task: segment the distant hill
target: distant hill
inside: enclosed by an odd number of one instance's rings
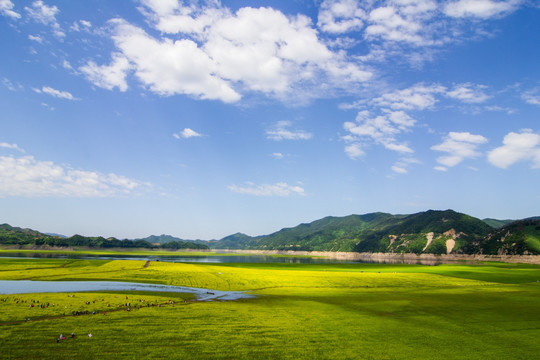
[[[0,227],[0,245],[30,245],[43,246],[41,245],[64,247],[72,246],[98,248],[151,248],[156,247],[150,242],[143,239],[129,240],[121,240],[114,238],[92,237],[88,237],[80,235],[74,235],[68,238],[58,235],[48,235],[35,230],[13,227],[8,224],[2,224]],[[207,244],[184,241],[176,241],[174,237],[169,237],[166,243],[161,244],[160,248],[171,249],[209,249]]]
[[[207,242],[199,240],[186,240],[182,239],[169,235],[162,234],[158,236],[156,235],[152,235],[145,238],[137,239],[132,241],[143,241],[147,242],[151,244],[159,244],[162,248],[173,249],[198,249],[205,250],[209,249]]]

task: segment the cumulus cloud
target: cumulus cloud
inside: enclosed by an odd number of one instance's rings
[[[403,42],[421,45],[431,45],[433,42],[425,31],[428,24],[427,20],[429,13],[434,11],[437,5],[435,1],[431,0],[421,0],[416,2],[406,1],[394,1],[388,2],[393,6],[383,6],[373,9],[369,14],[369,21],[370,25],[365,29],[365,36],[368,38],[372,37],[379,38],[389,41]]]
[[[478,146],[487,142],[488,140],[484,137],[480,135],[475,135],[468,132],[450,132],[446,137],[442,143],[431,147],[432,150],[449,153],[447,155],[437,158],[437,162],[447,168],[456,166],[465,159],[470,158],[476,158],[482,154],[476,150]],[[436,169],[441,171],[443,169],[439,165]]]
[[[21,15],[13,10],[14,6],[14,5],[11,0],[0,0],[0,14],[14,19],[18,19],[21,18]]]
[[[45,25],[50,25],[55,36],[61,38],[65,37],[65,33],[64,33],[56,19],[56,15],[60,12],[57,6],[49,6],[45,4],[42,0],[37,0],[32,3],[31,7],[24,7],[30,17],[35,21],[41,23]]]
[[[107,197],[119,195],[126,195],[132,193],[135,189],[140,188],[143,184],[125,177],[114,174],[103,174],[92,171],[77,170],[66,166],[54,164],[53,162],[36,160],[33,156],[12,157],[0,156],[0,197],[14,196],[31,197]]]
[[[42,93],[47,94],[54,97],[69,100],[76,100],[76,98],[74,98],[72,94],[66,91],[62,91],[46,86],[45,86],[41,89],[33,88],[33,90],[37,93]]]
[[[484,36],[490,33],[481,21],[509,15],[528,0],[368,0],[323,0],[319,8],[317,25],[321,31],[334,37],[332,44],[339,44],[348,33],[357,31],[363,38],[368,51],[366,55],[359,57],[362,61],[373,62],[391,61],[407,62],[414,66],[421,66],[424,62],[432,60],[436,52],[448,43],[457,42],[473,37]],[[461,20],[465,18],[474,20],[474,22]]]
[[[112,60],[110,65],[98,65],[94,62],[90,61],[85,65],[80,67],[79,70],[85,75],[87,79],[95,85],[104,89],[111,90],[116,87],[121,91],[124,92],[129,88],[126,81],[127,72],[132,68],[127,58],[120,54],[116,53],[112,55]]]
[[[446,93],[446,96],[459,100],[466,103],[480,103],[484,102],[491,97],[484,93],[484,91],[488,86],[468,83],[457,85],[451,90]]]
[[[173,134],[174,137],[178,139],[183,138],[185,139],[195,137],[200,137],[203,135],[189,128],[185,128],[184,130],[177,134],[178,133]]]
[[[305,195],[305,192],[303,188],[299,186],[293,186],[286,184],[288,183],[281,182],[274,184],[267,184],[257,185],[251,182],[247,182],[244,186],[232,185],[228,186],[228,189],[236,193],[257,196],[269,196],[288,197],[291,195]]]
[[[400,142],[396,139],[396,135],[407,130],[415,124],[415,120],[410,117],[406,114],[400,111],[383,110],[381,114],[377,116],[373,116],[369,111],[365,110],[359,112],[355,122],[344,122],[344,128],[349,134],[343,139],[350,144],[346,146],[345,151],[350,158],[354,159],[364,155],[362,143],[368,140],[383,146],[387,149],[401,153],[412,153],[413,151],[406,143]]]
[[[383,94],[379,97],[373,99],[371,103],[378,106],[390,107],[391,109],[402,110],[423,110],[431,107],[436,104],[438,94],[443,93],[446,89],[445,87],[435,84],[431,85],[427,85],[420,83],[407,88]]]
[[[325,0],[321,5],[319,11],[317,24],[323,31],[331,33],[342,33],[361,29],[367,16],[366,12],[361,8],[359,2],[356,0]]]
[[[444,13],[449,16],[458,18],[469,17],[473,17],[485,19],[493,17],[505,15],[516,10],[519,5],[523,3],[523,0],[458,0],[456,1],[448,1],[444,7]]]
[[[234,13],[214,1],[199,7],[185,5],[176,1],[167,2],[146,0],[142,10],[152,26],[162,33],[157,37],[121,19],[110,20],[111,35],[118,52],[129,61],[138,80],[151,91],[166,96],[182,94],[202,99],[218,100],[230,103],[238,101],[248,92],[260,93],[286,101],[292,96],[310,98],[321,96],[331,96],[333,90],[354,88],[372,77],[372,73],[356,61],[350,61],[344,52],[330,50],[318,36],[309,17],[303,15],[287,16],[276,9],[243,7]],[[106,69],[89,62],[94,73],[99,73]]]
[[[529,129],[525,129],[518,133],[511,132],[506,135],[503,140],[503,145],[494,149],[488,153],[488,159],[490,163],[500,168],[505,169],[514,164],[521,161],[532,161],[533,167],[538,169],[540,166],[540,134],[535,133]]]
[[[266,131],[267,138],[273,140],[277,141],[286,140],[307,140],[312,138],[314,134],[301,130],[289,130],[291,123],[290,121],[280,121],[270,129]]]

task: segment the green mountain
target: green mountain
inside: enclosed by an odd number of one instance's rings
[[[321,251],[347,251],[370,252],[413,253],[459,253],[470,243],[481,239],[493,229],[484,222],[467,215],[456,212],[452,210],[440,211],[429,210],[425,212],[409,215],[394,215],[386,213],[373,213],[362,215],[352,215],[344,217],[328,217],[306,224],[301,224],[292,228],[286,228],[269,235],[248,238],[244,235],[240,241],[222,241],[227,238],[208,244],[213,248],[239,249],[288,250]]]
[[[513,220],[507,219],[503,220],[488,218],[484,218],[486,219],[481,219],[490,226],[496,229],[500,228],[515,221],[516,220]]]
[[[196,249],[283,250],[310,251],[379,252],[385,253],[480,254],[540,254],[540,217],[524,219],[509,223],[505,220],[486,219],[482,220],[451,210],[440,211],[429,210],[409,215],[394,215],[380,212],[340,217],[327,217],[308,223],[289,228],[285,228],[268,235],[252,237],[242,233],[237,233],[218,240],[184,240],[168,235],[150,236],[145,238],[132,240],[119,240],[114,238],[88,237],[77,235],[68,238],[43,234],[35,230],[12,227],[7,224],[0,225],[0,245],[39,245],[62,246],[83,246],[97,248],[117,248],[128,247],[135,248]]]
[[[45,239],[62,239],[58,236],[47,235],[31,229],[10,226],[9,224],[0,224],[0,244],[33,244],[37,241],[42,241]]]
[[[521,220],[515,221],[511,223],[493,231],[479,241],[474,242],[470,251],[491,255],[540,255],[540,217]]]
[[[209,241],[208,244],[210,248],[231,249],[250,249],[250,243],[256,238],[254,238],[242,233],[237,233],[230,235],[223,238],[218,241],[214,240]],[[220,244],[216,247],[212,246],[215,244]]]

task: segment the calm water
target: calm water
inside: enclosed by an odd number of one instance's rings
[[[255,296],[239,291],[223,291],[177,286],[125,282],[103,281],[41,281],[19,280],[0,280],[0,294],[46,293],[57,292],[65,292],[67,293],[89,291],[139,291],[162,292],[181,292],[194,294],[198,300],[202,301],[217,300],[236,300],[244,298],[251,298]]]
[[[261,263],[306,264],[352,264],[357,263],[400,264],[412,264],[433,266],[443,264],[455,264],[458,260],[445,260],[438,258],[434,259],[410,258],[405,258],[398,255],[378,258],[371,258],[367,255],[365,259],[357,260],[343,260],[318,257],[283,257],[267,255],[227,255],[223,256],[215,255],[184,255],[180,256],[166,255],[95,255],[72,253],[67,254],[49,253],[34,253],[22,252],[20,253],[3,253],[0,258],[43,258],[66,259],[111,260],[145,260],[171,262],[194,263]],[[462,263],[474,264],[478,262],[473,260],[459,260]]]
[[[173,262],[218,263],[278,263],[311,264],[353,263],[350,261],[321,258],[297,257],[280,257],[265,255],[250,255],[242,256],[236,255],[218,256],[212,255],[204,256],[171,256],[161,255],[155,256],[119,255],[95,255],[79,254],[75,253],[71,254],[39,253],[25,253],[4,253],[1,257],[20,258],[43,258],[66,259],[80,259],[123,260],[145,260]]]

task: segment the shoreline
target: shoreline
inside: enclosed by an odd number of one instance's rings
[[[212,249],[208,250],[194,249],[163,250],[119,248],[104,249],[42,246],[33,246],[25,247],[18,245],[11,246],[0,246],[0,251],[14,252],[18,251],[27,252],[57,252],[61,253],[82,252],[101,252],[111,254],[134,254],[139,253],[151,254],[176,255],[189,254],[199,256],[225,256],[229,254],[286,256],[293,257],[320,257],[330,259],[368,262],[385,264],[415,264],[434,265],[444,263],[464,263],[489,262],[520,263],[540,265],[540,255],[497,255],[475,254],[443,254],[439,255],[433,254],[395,253],[370,253],[348,252],[314,251],[276,250],[248,250],[226,249]]]
[[[434,264],[452,262],[496,262],[515,263],[540,264],[540,255],[503,255],[465,254],[441,254],[443,255],[404,253],[399,254],[393,253],[374,253],[340,252],[310,251],[276,250],[227,250],[213,249],[216,251],[225,251],[233,253],[243,253],[263,255],[276,255],[325,257],[332,259],[340,260],[361,261],[379,263],[399,263],[422,264]]]

